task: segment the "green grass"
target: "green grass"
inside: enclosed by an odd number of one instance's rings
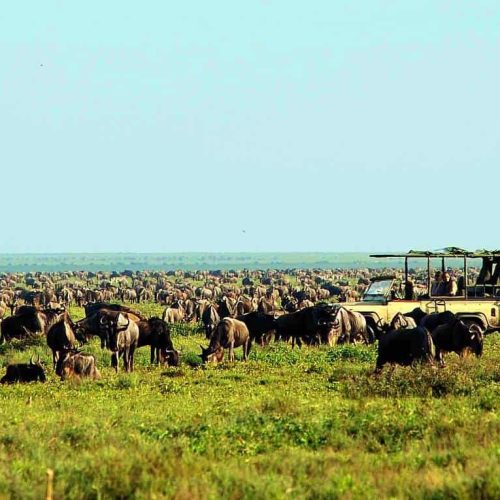
[[[293,349],[288,345],[274,344],[265,349],[254,347],[249,361],[201,368],[198,343],[207,344],[202,336],[186,327],[173,340],[182,351],[182,366],[176,369],[148,366],[148,349],[138,350],[135,374],[114,373],[109,367],[109,354],[101,351],[96,340],[86,349],[96,355],[103,377],[99,382],[61,383],[49,367],[47,384],[0,386],[0,497],[39,498],[44,494],[46,468],[54,469],[56,498],[286,498],[370,498],[393,497],[430,498],[492,498],[500,496],[500,336],[487,337],[483,359],[449,356],[444,370],[426,367],[386,369],[380,376],[373,376],[375,348],[347,346]],[[36,352],[49,364],[50,354],[42,339],[34,342],[0,346],[0,364],[26,360]],[[140,308],[157,314],[155,306],[144,305]],[[82,312],[74,309],[75,318]]]

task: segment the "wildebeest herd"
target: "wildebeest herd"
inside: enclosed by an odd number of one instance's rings
[[[178,323],[199,324],[205,333],[209,346],[201,346],[202,362],[222,362],[226,350],[230,361],[235,360],[234,349],[241,347],[245,361],[253,344],[264,348],[271,342],[289,342],[293,346],[328,344],[371,343],[378,341],[377,372],[387,363],[406,365],[419,361],[437,362],[443,366],[443,353],[452,351],[461,355],[470,350],[479,356],[482,352],[483,332],[477,324],[466,324],[449,312],[426,315],[422,310],[396,315],[391,324],[378,327],[368,325],[363,315],[344,308],[343,301],[358,299],[376,271],[372,270],[322,270],[184,272],[64,273],[16,273],[0,275],[0,319],[10,310],[10,316],[4,318],[0,326],[2,343],[44,335],[52,352],[54,372],[62,378],[101,378],[95,358],[81,351],[81,346],[94,336],[100,337],[101,347],[111,351],[111,364],[117,371],[120,357],[126,372],[133,371],[135,350],[149,345],[151,363],[179,366],[181,353],[175,349],[171,337],[171,326]],[[2,382],[46,380],[40,360],[27,364],[9,365]],[[154,301],[164,305],[163,317],[147,318],[133,308],[133,303]],[[74,323],[66,309],[73,305],[84,306],[85,318]],[[131,307],[115,303],[119,301],[131,302]]]

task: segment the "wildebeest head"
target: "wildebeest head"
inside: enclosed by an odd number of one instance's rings
[[[325,307],[321,306],[320,308],[317,308],[317,323],[319,328],[325,329],[338,328],[340,324],[339,312],[341,308],[339,307],[331,308],[333,307]]]
[[[124,331],[129,327],[130,323],[130,319],[122,313],[113,316],[103,315],[100,319],[100,325],[105,334],[108,341],[108,346],[111,351],[116,352],[118,351],[118,338],[120,333]]]
[[[37,371],[39,378],[42,382],[46,382],[46,378],[43,364],[41,360],[40,355],[37,356],[37,360],[35,362],[34,359],[34,355],[32,355],[30,359],[30,366],[34,368],[33,369]]]
[[[211,363],[216,364],[223,361],[224,351],[222,347],[218,346],[213,349],[211,347],[205,348],[200,345],[202,352],[201,356],[203,363]]]
[[[165,363],[170,366],[179,366],[180,362],[180,351],[173,349],[171,350],[161,349],[160,356],[160,362]]]
[[[484,334],[480,326],[474,323],[469,326],[468,331],[468,344],[470,348],[474,353],[478,357],[482,355],[483,349]]]
[[[76,322],[73,329],[76,339],[80,342],[84,343],[90,341],[94,333],[91,328],[89,319],[88,317]]]

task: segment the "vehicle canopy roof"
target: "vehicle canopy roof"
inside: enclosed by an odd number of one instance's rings
[[[443,249],[432,251],[411,250],[407,253],[381,254],[374,254],[369,256],[379,258],[458,258],[462,257],[469,258],[484,258],[482,257],[491,258],[500,257],[500,250],[491,250],[482,249],[474,251],[470,251],[455,247],[447,247]]]

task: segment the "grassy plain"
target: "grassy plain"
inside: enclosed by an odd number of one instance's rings
[[[275,344],[265,349],[254,347],[250,361],[204,368],[199,365],[199,344],[206,341],[192,329],[180,328],[173,341],[182,351],[182,367],[176,368],[149,367],[147,348],[138,351],[135,374],[114,373],[109,367],[109,356],[93,341],[86,350],[96,355],[103,377],[99,382],[60,382],[50,369],[50,354],[42,339],[26,344],[0,345],[0,365],[29,359],[31,353],[39,353],[47,363],[49,375],[47,384],[0,386],[0,498],[41,498],[45,490],[45,470],[51,467],[55,472],[55,498],[379,498],[383,497],[440,498],[500,498],[500,335],[487,337],[483,359],[447,357],[447,367],[439,370],[426,367],[387,369],[381,376],[372,376],[376,350],[371,347],[312,347],[292,350],[289,345]],[[153,304],[141,306],[147,314],[158,314],[162,308]],[[82,317],[82,309],[72,309],[72,317]]]

